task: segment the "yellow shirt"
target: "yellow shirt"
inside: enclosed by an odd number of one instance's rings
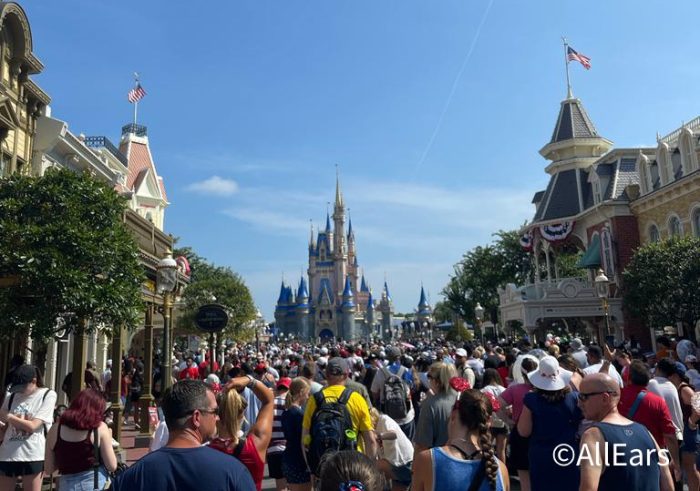
[[[367,403],[363,397],[357,392],[353,392],[348,400],[347,408],[351,418],[353,429],[358,434],[358,450],[363,453],[363,440],[360,434],[361,432],[374,430],[372,424]],[[307,402],[303,420],[303,429],[310,431],[312,416],[316,409],[316,401],[312,395]],[[332,385],[321,390],[326,399],[338,399],[345,388],[343,385]]]

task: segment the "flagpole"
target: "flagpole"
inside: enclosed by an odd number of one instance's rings
[[[137,123],[138,102],[138,100],[137,99],[134,104],[134,116],[133,123],[135,127]],[[134,72],[135,79],[135,83],[134,88],[138,87],[139,81],[139,77],[138,73]]]
[[[573,98],[570,81],[569,69],[568,52],[568,44],[566,38],[562,36],[563,46],[564,44],[565,66],[566,70],[567,92],[567,99]]]

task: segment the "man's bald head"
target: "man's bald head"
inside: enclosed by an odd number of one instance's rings
[[[580,386],[580,391],[585,393],[596,392],[608,392],[619,397],[620,388],[618,382],[609,375],[605,373],[594,373],[585,376]]]
[[[585,376],[580,385],[579,404],[583,412],[585,418],[594,421],[600,421],[610,414],[617,412],[617,407],[620,397],[620,388],[618,382],[607,374],[603,373],[593,373]]]

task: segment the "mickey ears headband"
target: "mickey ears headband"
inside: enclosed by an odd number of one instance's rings
[[[341,482],[339,485],[339,491],[365,491],[365,487],[361,482],[357,481],[349,481],[345,482]]]

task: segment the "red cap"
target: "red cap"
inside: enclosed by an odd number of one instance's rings
[[[259,363],[255,366],[254,371],[258,373],[263,373],[266,371],[266,367],[264,363]]]
[[[292,381],[292,379],[288,377],[281,377],[277,383],[276,385],[279,389],[279,387],[284,387],[287,389],[289,389],[291,385]]]

